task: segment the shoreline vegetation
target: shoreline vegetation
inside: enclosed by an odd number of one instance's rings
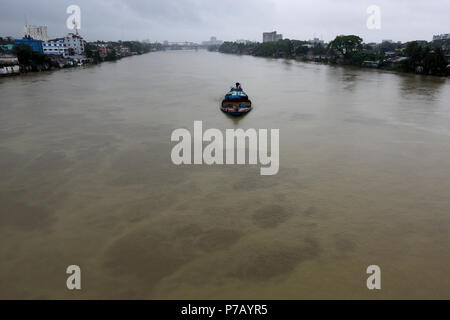
[[[90,64],[98,64],[105,61],[114,61],[119,60],[125,57],[143,54],[162,50],[162,45],[158,43],[145,43],[137,41],[98,41],[94,42],[87,42],[85,48],[83,56],[72,56],[64,57],[60,55],[56,55],[46,54],[34,51],[28,44],[22,44],[12,45],[10,50],[6,52],[0,52],[0,57],[4,60],[8,60],[5,65],[18,65],[19,67],[16,72],[6,75],[12,75],[23,74],[31,72],[35,72],[48,71],[85,65]],[[9,45],[14,43],[13,38],[0,38],[0,45]]]
[[[258,57],[264,57],[294,59],[305,62],[316,62],[337,65],[347,65],[361,67],[376,68],[384,70],[438,76],[450,76],[450,39],[429,42],[425,41],[413,41],[405,43],[388,41],[384,41],[380,44],[372,43],[363,43],[363,39],[355,35],[340,35],[326,45],[323,41],[306,41],[285,39],[274,42],[225,42],[220,45],[209,46],[207,50],[230,54],[252,55]],[[153,43],[134,41],[106,41],[86,42],[83,56],[76,57],[47,54],[34,51],[28,44],[13,45],[15,41],[10,37],[0,39],[0,65],[14,70],[9,74],[19,74],[67,68],[90,64],[96,64],[106,61],[115,61],[125,57],[165,50],[161,43]],[[4,51],[4,46],[11,46],[10,50]]]
[[[438,76],[450,76],[450,62],[449,58],[450,40],[442,40],[430,42],[422,41],[413,41],[405,43],[384,41],[380,44],[370,43],[363,43],[363,39],[355,35],[343,35],[337,37],[329,43],[305,41],[285,39],[274,42],[259,43],[255,42],[225,42],[219,46],[209,46],[208,51],[216,51],[229,54],[240,54],[264,57],[294,59],[306,62],[310,61],[331,64],[376,68],[392,71]]]

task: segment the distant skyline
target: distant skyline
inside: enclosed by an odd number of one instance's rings
[[[0,36],[22,37],[22,28],[26,21],[32,25],[47,25],[50,38],[59,37],[71,31],[66,28],[66,8],[70,5],[75,4],[81,7],[81,33],[88,41],[103,40],[122,40],[179,41],[191,41],[200,43],[213,36],[225,41],[233,41],[240,39],[262,42],[262,33],[277,30],[284,38],[307,40],[316,37],[328,42],[340,34],[355,34],[362,37],[365,42],[379,42],[384,39],[399,41],[424,40],[431,41],[434,34],[450,33],[450,0],[378,0],[244,0],[237,2],[210,0],[100,0],[96,1],[80,0],[76,1],[58,0],[2,0],[0,6]],[[381,30],[369,30],[366,26],[368,15],[365,10],[371,5],[378,5],[381,10]]]

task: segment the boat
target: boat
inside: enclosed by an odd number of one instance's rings
[[[220,109],[225,113],[234,116],[240,116],[247,113],[252,110],[252,104],[247,95],[242,89],[240,84],[236,82],[236,86],[231,88],[231,89],[225,96],[222,102]]]

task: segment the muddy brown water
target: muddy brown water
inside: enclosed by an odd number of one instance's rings
[[[400,74],[367,69],[358,69],[197,51],[177,51],[153,53],[95,66],[0,79],[0,298],[158,298],[249,298],[253,299],[278,298],[450,298],[450,84],[447,79]],[[260,176],[258,166],[174,166],[171,161],[171,132],[178,127],[192,129],[194,120],[202,120],[204,128],[280,128],[280,170],[276,176]],[[254,110],[243,118],[230,118],[218,110],[223,95],[238,80],[252,100]],[[373,264],[380,265],[382,273],[382,290],[374,292],[366,288],[366,267]],[[66,290],[66,266],[78,264],[82,271],[82,291]]]

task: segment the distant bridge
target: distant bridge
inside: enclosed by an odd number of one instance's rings
[[[186,42],[188,41],[184,42],[166,42],[162,44],[163,48],[167,50],[195,50],[200,49],[207,48],[207,46],[201,45],[197,43],[191,42]]]

